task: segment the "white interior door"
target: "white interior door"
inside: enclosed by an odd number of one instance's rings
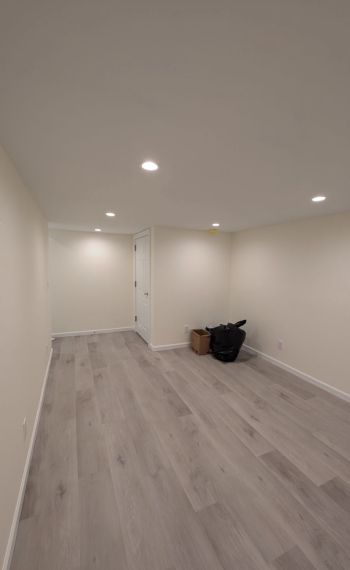
[[[150,342],[150,237],[148,232],[134,237],[135,273],[135,329],[146,342]]]

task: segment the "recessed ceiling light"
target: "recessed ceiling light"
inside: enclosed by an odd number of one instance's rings
[[[322,202],[326,200],[326,196],[320,195],[316,196],[315,195],[312,199],[312,201],[318,203],[318,202]]]
[[[141,164],[142,169],[143,169],[147,171],[154,171],[158,170],[159,167],[158,164],[152,161],[146,161]]]
[[[212,223],[212,227],[220,227],[220,223]]]
[[[100,232],[103,231],[99,228],[95,228],[94,231],[96,232]]]
[[[116,214],[113,212],[107,212],[104,214],[108,217],[115,217]]]

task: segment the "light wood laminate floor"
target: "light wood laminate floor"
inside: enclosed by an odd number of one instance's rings
[[[152,353],[134,332],[57,339],[54,343],[54,353],[13,558],[11,570],[350,570],[350,405],[259,359],[243,354],[236,363],[223,364],[208,356],[198,356],[187,349]]]

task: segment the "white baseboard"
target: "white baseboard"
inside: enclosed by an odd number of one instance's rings
[[[350,394],[345,392],[326,383],[314,377],[291,366],[271,356],[245,344],[244,343],[243,347],[246,351],[256,355],[291,373],[305,381],[318,387],[346,401],[350,402]]]
[[[153,345],[149,342],[149,348],[153,351],[161,351],[175,349],[182,348],[190,346],[190,342],[185,342],[181,343],[164,345]]]
[[[10,567],[18,528],[21,512],[29,471],[31,461],[39,423],[44,397],[53,351],[51,348],[40,395],[36,414],[35,418],[28,450],[23,472],[20,486],[16,504],[5,554],[3,562],[2,570],[10,570]]]
[[[74,331],[54,333],[51,335],[55,338],[63,337],[78,336],[90,335],[97,334],[101,334],[117,332],[123,332],[135,330],[133,326],[131,327],[123,327],[108,329],[100,329],[80,331]]]

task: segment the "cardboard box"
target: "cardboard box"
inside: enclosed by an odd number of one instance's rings
[[[207,330],[201,329],[193,329],[191,335],[191,344],[192,348],[196,353],[200,355],[204,355],[209,352],[210,340],[210,335]]]

